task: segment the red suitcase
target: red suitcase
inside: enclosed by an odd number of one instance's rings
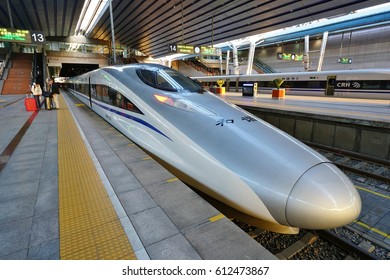
[[[36,111],[37,109],[35,98],[31,97],[26,97],[24,101],[25,107],[27,112],[28,111]]]

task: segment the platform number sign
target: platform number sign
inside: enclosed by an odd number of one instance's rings
[[[170,44],[169,47],[169,52],[174,53],[178,52],[177,51],[177,45],[175,44]]]
[[[4,28],[0,27],[0,42],[4,41],[20,43],[31,44],[44,44],[46,43],[44,35],[42,31],[35,31],[25,30],[10,28]]]
[[[38,31],[31,31],[31,43],[34,44],[44,44],[46,43],[44,34],[42,33],[44,32]]]
[[[169,49],[167,50],[171,53],[188,54],[194,54],[194,46],[190,45],[176,44],[169,44]]]

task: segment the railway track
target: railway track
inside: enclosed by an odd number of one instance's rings
[[[377,186],[381,188],[386,191],[390,191],[390,161],[382,159],[371,157],[356,153],[338,149],[336,148],[324,146],[317,144],[307,142],[307,144],[332,161],[336,165],[341,169],[363,176],[368,179],[373,179],[378,181],[382,183]]]
[[[379,257],[371,251],[369,251],[353,243],[352,241],[335,234],[333,230],[324,231],[302,230],[296,235],[289,235],[276,233],[262,230],[240,222],[236,220],[232,221],[250,236],[273,254],[279,259],[284,260],[367,260],[390,259],[390,255],[382,254],[383,256]]]

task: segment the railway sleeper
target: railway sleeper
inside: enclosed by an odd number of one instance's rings
[[[299,240],[281,252],[276,254],[275,256],[279,259],[284,260],[291,259],[294,255],[298,253],[308,246],[313,244],[314,243],[318,240],[318,236],[312,232],[309,232],[305,235]]]

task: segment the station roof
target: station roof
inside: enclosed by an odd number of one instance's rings
[[[112,7],[114,19],[115,40],[121,44],[140,51],[154,58],[168,55],[168,44],[202,45],[207,46],[271,31],[315,20],[348,14],[356,10],[381,4],[388,3],[388,0],[279,0],[275,1],[271,0],[149,0],[112,0]],[[0,27],[12,27],[19,29],[43,31],[46,37],[66,37],[75,35],[79,18],[84,16],[82,12],[85,1],[75,0],[5,0],[0,2]],[[108,7],[89,32],[81,31],[88,38],[104,40],[111,40],[110,13]],[[7,2],[9,3],[12,19],[10,19]],[[98,0],[104,3],[108,0]]]

